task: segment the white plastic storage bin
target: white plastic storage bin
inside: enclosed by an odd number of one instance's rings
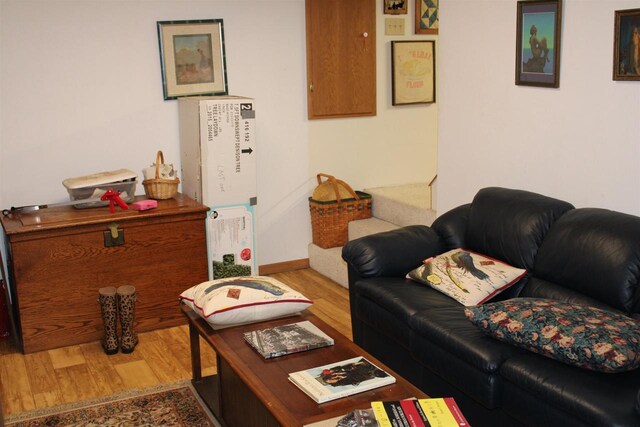
[[[137,174],[131,170],[123,169],[114,171],[102,172],[86,176],[66,179],[62,182],[69,194],[71,201],[100,198],[103,195],[110,189],[119,192],[122,200],[128,204],[134,201],[137,182]],[[77,208],[87,208],[105,206],[109,206],[109,201],[97,201],[73,205]]]

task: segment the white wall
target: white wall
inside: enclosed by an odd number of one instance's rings
[[[378,117],[309,122],[306,117],[305,0],[0,0],[0,207],[68,201],[62,179],[105,170],[128,168],[137,172],[154,161],[157,149],[163,150],[165,159],[179,165],[179,146],[177,101],[163,101],[156,27],[156,21],[223,18],[230,94],[255,97],[257,105],[258,185],[258,263],[262,265],[305,258],[311,237],[307,198],[315,185],[315,175],[322,170],[350,181],[356,188],[426,180],[435,172],[436,106],[390,107],[389,38],[383,36],[382,0],[378,0]],[[406,34],[412,33],[412,1],[406,18]],[[140,183],[138,193],[144,193]]]
[[[594,206],[640,215],[640,82],[612,81],[614,10],[640,8],[640,0],[564,0],[559,89],[515,86],[515,65],[516,1],[484,0],[448,0],[440,3],[440,70],[440,85],[438,209],[440,213],[460,204],[469,202],[480,187],[499,186],[525,189],[564,199],[579,207]]]

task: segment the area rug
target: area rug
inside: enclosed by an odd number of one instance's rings
[[[156,387],[150,389],[130,391],[110,397],[28,412],[8,417],[5,421],[7,427],[60,427],[81,426],[85,427],[112,426],[176,426],[191,427],[220,426],[210,413],[189,382],[183,382],[175,385]]]

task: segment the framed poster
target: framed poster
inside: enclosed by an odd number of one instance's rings
[[[392,41],[391,45],[392,51],[392,105],[420,104],[425,103],[434,103],[436,99],[435,48],[435,41],[408,40],[406,41]]]
[[[223,21],[218,18],[208,20],[176,21],[163,21],[157,22],[164,98],[166,100],[195,95],[228,95],[223,29]]]
[[[438,14],[439,0],[415,0],[415,34],[438,34],[439,22]]]
[[[613,80],[631,80],[640,81],[640,9],[630,9],[626,10],[615,11],[614,36]]]
[[[517,6],[516,62],[516,85],[523,85],[559,88],[560,50],[561,28],[561,0],[529,0],[527,1],[518,1]]]

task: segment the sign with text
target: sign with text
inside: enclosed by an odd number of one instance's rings
[[[435,81],[435,41],[392,41],[392,105],[434,103],[436,98]]]

